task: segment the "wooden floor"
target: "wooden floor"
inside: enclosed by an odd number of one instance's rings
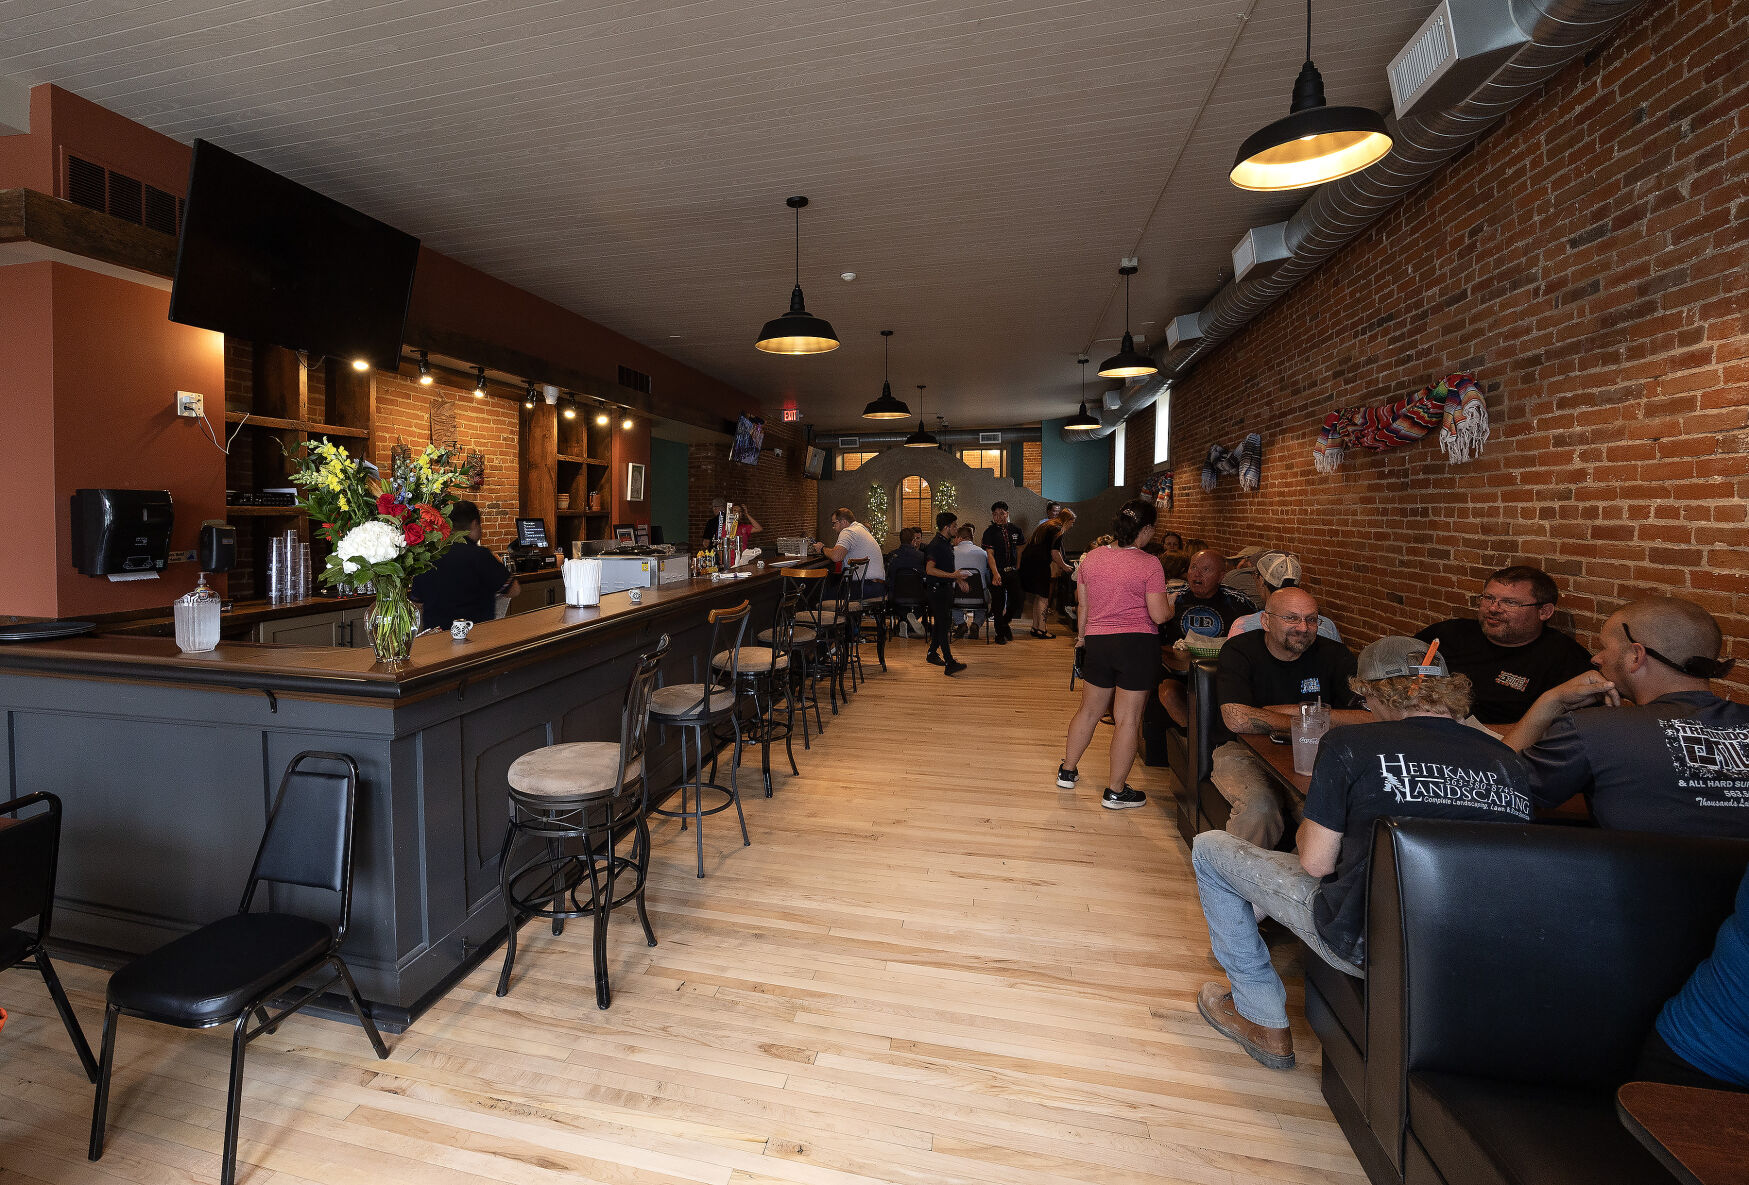
[[[1070,642],[1027,639],[1009,646],[961,645],[971,669],[952,681],[924,662],[920,643],[902,641],[809,754],[796,747],[803,775],[778,779],[775,798],[746,797],[753,846],[742,849],[730,815],[706,820],[707,880],[694,879],[692,836],[660,825],[649,902],[660,946],[646,948],[631,910],[615,917],[610,938],[614,1007],[601,1013],[593,1005],[586,926],[559,937],[528,925],[510,997],[495,998],[496,959],[480,967],[376,1060],[356,1026],[300,1017],[250,1047],[239,1178],[248,1185],[601,1181],[634,1185],[798,1182],[808,1185],[1095,1182],[1360,1182],[1365,1179],[1317,1091],[1318,1047],[1301,1019],[1298,970],[1288,967],[1300,1068],[1286,1073],[1262,1069],[1198,1018],[1193,995],[1213,968],[1183,845],[1172,824],[1163,771],[1139,768],[1131,783],[1156,793],[1143,810],[1101,810],[1107,728],[1100,729],[1077,791],[1058,791],[1053,777],[1075,698],[1067,689]],[[192,1034],[134,1021],[121,1029],[105,1159],[85,1160],[91,1093],[35,974],[0,972],[0,1001],[12,1014],[0,1038],[0,1182],[217,1182],[228,1049],[226,1031]],[[94,1046],[100,1031],[103,974],[67,965],[62,972]]]

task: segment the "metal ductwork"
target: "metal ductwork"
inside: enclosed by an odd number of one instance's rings
[[[1102,410],[1099,417],[1101,426],[1093,429],[1070,432],[1062,430],[1064,440],[1072,443],[1103,438],[1112,434],[1121,423],[1134,413],[1153,404],[1171,382],[1170,377],[1162,372],[1143,379],[1122,393],[1122,400],[1115,409]]]
[[[1015,443],[1038,441],[1043,437],[1040,427],[1025,428],[980,429],[931,429],[931,433],[939,443],[966,446],[1000,447]],[[854,451],[878,448],[901,443],[911,434],[911,430],[866,432],[862,431],[828,431],[816,431],[814,443],[817,447]]]
[[[1109,434],[1119,419],[1147,403],[1168,380],[1179,378],[1436,172],[1569,63],[1608,36],[1643,0],[1444,0],[1392,65],[1394,86],[1402,79],[1405,65],[1422,64],[1420,89],[1398,98],[1408,105],[1390,125],[1394,143],[1389,155],[1362,172],[1322,186],[1287,222],[1283,238],[1290,256],[1270,273],[1227,283],[1200,312],[1174,319],[1201,332],[1180,337],[1184,345],[1156,357],[1163,369],[1136,390],[1154,388],[1146,402],[1126,399],[1122,415],[1106,413],[1100,429],[1064,438],[1083,439]],[[1437,54],[1443,44],[1452,61],[1425,69],[1427,54]]]

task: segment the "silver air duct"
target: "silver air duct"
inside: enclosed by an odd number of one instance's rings
[[[942,444],[995,447],[1016,443],[1042,440],[1041,428],[978,429],[932,429],[931,434]],[[814,443],[817,447],[838,449],[842,451],[857,451],[903,443],[910,434],[910,430],[869,432],[863,431],[816,431]]]

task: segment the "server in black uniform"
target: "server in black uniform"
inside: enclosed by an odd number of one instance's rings
[[[955,660],[951,651],[951,633],[954,590],[967,591],[969,586],[962,571],[956,568],[954,556],[954,539],[957,516],[948,510],[937,514],[937,532],[924,549],[926,582],[932,619],[931,645],[926,659],[931,663],[944,666],[946,675],[952,676],[965,669],[965,664]]]
[[[513,597],[520,588],[507,567],[482,544],[481,514],[476,504],[462,499],[452,506],[449,519],[458,539],[442,556],[431,570],[416,577],[411,588],[412,597],[422,605],[422,627],[447,629],[458,618],[473,622],[492,620],[496,615],[496,596],[502,591]]]

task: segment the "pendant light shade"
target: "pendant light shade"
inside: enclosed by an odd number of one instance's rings
[[[1125,290],[1125,331],[1119,352],[1103,362],[1098,371],[1100,377],[1125,379],[1150,375],[1156,373],[1158,368],[1151,359],[1136,350],[1133,337],[1129,329],[1130,303],[1130,278],[1139,269],[1134,263],[1126,263],[1118,269],[1124,278]],[[1081,414],[1085,415],[1084,400]]]
[[[1100,420],[1090,415],[1087,409],[1085,394],[1085,368],[1090,360],[1082,356],[1077,360],[1081,368],[1082,399],[1077,413],[1066,420],[1063,426],[1065,430],[1078,432],[1096,429],[1101,426]]]
[[[919,420],[917,430],[906,437],[903,446],[913,448],[930,448],[937,447],[939,442],[933,434],[927,431],[922,420]]]
[[[1229,179],[1236,187],[1256,191],[1282,191],[1309,187],[1344,177],[1370,166],[1391,151],[1393,141],[1380,114],[1364,107],[1327,107],[1321,76],[1311,59],[1311,10],[1307,0],[1307,55],[1297,79],[1289,115],[1270,124],[1246,139],[1238,151]]]
[[[766,322],[755,345],[762,352],[789,355],[802,355],[824,353],[838,348],[840,341],[829,321],[809,314],[805,308],[803,293],[799,283],[799,211],[809,203],[805,195],[788,198],[786,203],[796,214],[796,278],[787,314]]]
[[[911,413],[907,405],[893,396],[891,389],[885,352],[890,345],[891,330],[883,330],[884,348],[883,371],[883,388],[880,396],[866,405],[862,414],[863,418],[875,420],[908,419]]]

